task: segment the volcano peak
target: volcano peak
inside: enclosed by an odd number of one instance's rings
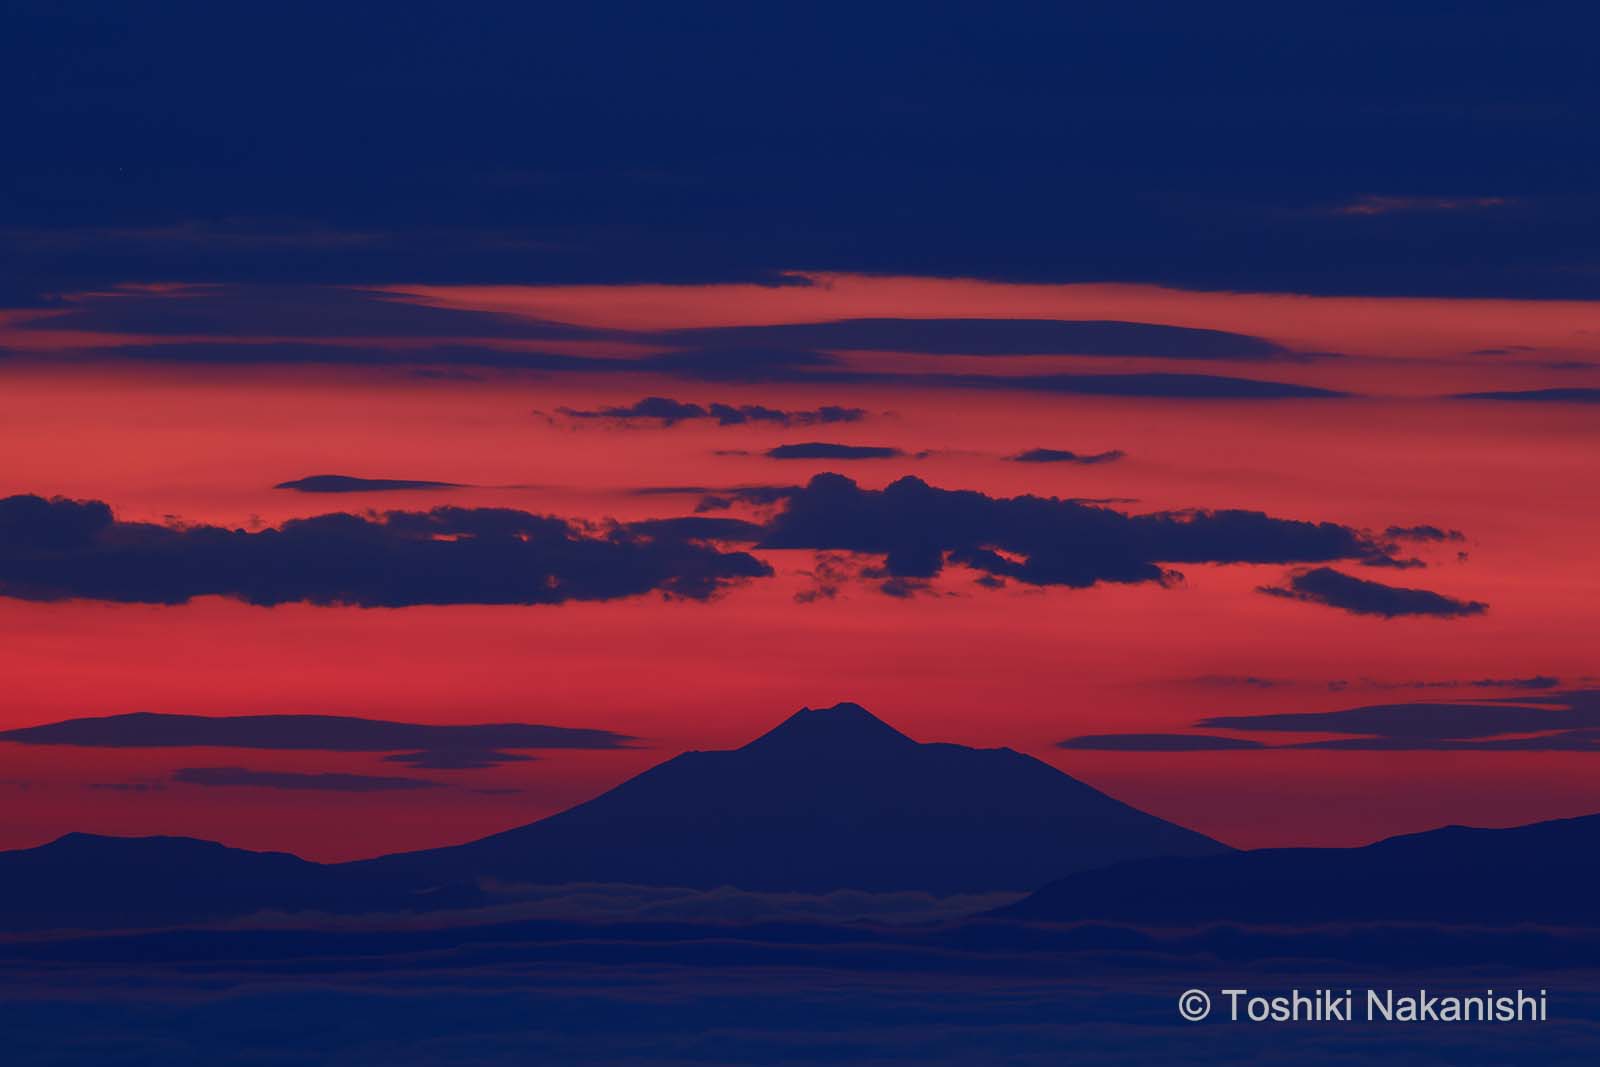
[[[915,741],[854,702],[842,702],[827,708],[802,708],[771,730],[745,745],[740,751],[753,752],[789,752],[813,755],[848,755],[855,752],[872,752],[917,745]]]

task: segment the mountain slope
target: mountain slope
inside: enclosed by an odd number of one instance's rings
[[[1600,814],[1504,829],[1481,829],[1453,826],[1349,849],[1270,849],[1194,858],[1165,858],[1126,863],[1068,876],[995,913],[1006,918],[1051,921],[1110,920],[1158,924],[1216,922],[1304,923],[1379,920],[1406,920],[1447,923],[1600,923]]]
[[[814,892],[845,888],[880,891],[910,889],[940,893],[1033,888],[1066,873],[1127,859],[1159,855],[1202,855],[1227,851],[1226,846],[1123,804],[1033,758],[1007,749],[979,750],[951,744],[919,744],[852,703],[825,709],[804,709],[770,732],[737,750],[683,753],[574,809],[462,846],[389,856],[349,866],[370,874],[448,882],[481,877],[532,883],[590,881]]]

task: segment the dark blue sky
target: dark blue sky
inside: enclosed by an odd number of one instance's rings
[[[1594,297],[1600,286],[1591,255],[1600,225],[1593,14],[1577,4],[1531,10],[1504,4],[1013,6],[513,5],[456,10],[411,3],[270,6],[20,2],[8,3],[0,49],[9,154],[0,219],[8,244],[0,302],[23,305],[48,292],[139,279],[374,282],[726,280],[826,269],[1047,280],[1153,280],[1182,286],[1349,293]]]

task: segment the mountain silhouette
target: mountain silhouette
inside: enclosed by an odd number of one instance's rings
[[[229,918],[267,910],[342,913],[431,910],[474,903],[477,891],[463,886],[420,895],[404,885],[376,885],[335,868],[307,861],[286,853],[250,851],[185,837],[115,837],[73,832],[43,846],[0,853],[0,879],[5,907],[0,909],[0,930],[131,928]]]
[[[526,883],[605,882],[774,891],[919,890],[937,893],[1031,889],[1068,873],[1144,856],[1222,854],[1227,846],[1128,806],[1029,756],[1010,750],[918,743],[853,703],[802,711],[738,750],[685,752],[570,810],[465,845],[388,856],[346,866],[367,875],[437,883],[487,879]]]
[[[1152,924],[1190,924],[1210,922],[1305,923],[1383,920],[1452,923],[1600,923],[1600,814],[1502,829],[1483,829],[1455,826],[1387,839],[1364,847],[1265,849],[1205,857],[1148,859],[1070,875],[993,914],[1005,918],[1050,921],[1110,920]]]

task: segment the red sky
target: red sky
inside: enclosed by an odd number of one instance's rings
[[[370,755],[0,746],[0,848],[33,845],[68,830],[188,834],[330,860],[451,842],[525,822],[577,802],[682,749],[740,745],[800,706],[856,700],[914,737],[1025,750],[1125,800],[1239,845],[1353,843],[1449,822],[1499,825],[1600,810],[1593,756],[1580,753],[1248,752],[1148,754],[1056,750],[1054,741],[1084,733],[1181,731],[1208,714],[1323,710],[1404,699],[1484,696],[1469,689],[1390,690],[1376,684],[1550,675],[1576,687],[1592,674],[1600,440],[1595,405],[1454,400],[1453,392],[1599,386],[1600,305],[1562,302],[1324,298],[1185,292],[1133,286],[1027,286],[945,280],[827,276],[806,287],[410,288],[403,300],[623,331],[881,317],[1108,319],[1236,331],[1319,356],[1271,361],[843,353],[848,366],[882,371],[986,373],[1175,371],[1271,379],[1361,394],[1347,398],[1254,401],[1075,396],[889,382],[688,380],[663,374],[472,370],[461,378],[418,377],[411,366],[248,365],[107,358],[105,347],[175,339],[152,332],[45,328],[37,311],[1,314],[0,492],[106,500],[122,519],[254,527],[337,510],[496,506],[591,520],[689,514],[696,495],[637,495],[638,487],[793,484],[832,469],[875,489],[903,475],[990,494],[1126,499],[1119,509],[1241,508],[1368,529],[1423,524],[1464,531],[1465,543],[1419,547],[1427,569],[1352,573],[1491,605],[1482,617],[1386,619],[1258,594],[1285,574],[1283,565],[1183,565],[1184,584],[984,590],[953,568],[925,595],[901,600],[852,584],[836,599],[801,603],[811,552],[765,552],[778,574],[704,603],[644,598],[554,606],[256,607],[210,597],[177,606],[0,599],[0,728],[140,710],[200,714],[311,712],[442,723],[514,721],[608,728],[643,739],[636,752],[542,752],[540,760],[478,771],[414,772]],[[647,395],[800,409],[840,403],[870,412],[848,425],[613,427],[540,414],[631,403]],[[183,785],[166,780],[174,768],[219,765],[431,777],[447,788],[354,794]],[[276,482],[322,473],[471,483],[460,491],[317,496],[271,489]],[[776,445],[810,440],[894,446],[924,459],[777,461],[759,454]],[[592,338],[482,341],[486,346],[629,359],[652,345]],[[1128,455],[1100,466],[1008,463],[1004,457],[1035,446]],[[282,334],[251,333],[249,341],[313,336],[291,321]],[[383,339],[390,350],[440,337]]]

